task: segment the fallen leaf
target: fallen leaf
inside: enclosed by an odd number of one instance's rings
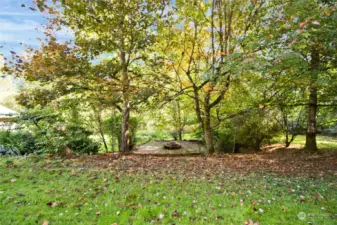
[[[307,23],[306,21],[302,22],[301,21],[300,26],[301,28],[305,26]]]
[[[244,222],[244,225],[260,225],[256,222],[254,222],[250,217],[249,220]]]
[[[51,207],[55,207],[59,205],[59,203],[57,202],[48,202],[47,205]]]

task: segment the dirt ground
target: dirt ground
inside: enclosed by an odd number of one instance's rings
[[[176,174],[183,173],[187,175],[197,176],[198,175],[207,176],[218,175],[230,172],[239,172],[243,174],[250,172],[261,172],[268,171],[292,175],[314,177],[330,175],[337,176],[337,151],[332,151],[321,153],[309,153],[293,148],[284,149],[276,145],[269,147],[258,153],[240,154],[225,154],[180,156],[164,155],[160,156],[131,154],[103,154],[91,156],[74,157],[65,161],[77,162],[83,165],[116,170],[132,172],[162,172]]]
[[[181,144],[181,149],[172,150],[168,150],[164,149],[164,144],[168,143],[170,141],[154,141],[138,146],[137,146],[134,152],[135,154],[148,155],[148,154],[153,155],[189,155],[202,154],[206,153],[206,149],[204,145],[201,144],[201,142],[195,141],[176,141]]]

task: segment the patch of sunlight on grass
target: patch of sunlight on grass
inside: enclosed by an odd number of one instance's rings
[[[337,150],[337,137],[324,136],[318,135],[317,138],[317,144],[319,149],[322,150]],[[305,139],[306,139],[305,135],[300,135],[296,137],[292,144],[295,145],[299,145],[302,147],[304,147],[305,143]]]

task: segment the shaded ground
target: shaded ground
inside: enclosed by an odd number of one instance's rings
[[[200,142],[196,141],[176,141],[181,144],[182,148],[180,149],[174,150],[170,150],[164,149],[164,144],[168,143],[170,141],[153,141],[146,144],[136,147],[136,148],[134,152],[135,154],[150,155],[185,155],[198,154],[202,154],[206,152],[206,148]]]
[[[74,162],[85,163],[86,166],[95,166],[105,168],[112,168],[116,170],[127,171],[152,171],[174,173],[182,173],[188,175],[212,175],[221,174],[238,171],[242,172],[267,171],[277,172],[285,174],[291,174],[309,176],[337,175],[337,152],[333,151],[313,154],[301,151],[295,148],[281,149],[279,145],[274,145],[266,149],[262,152],[253,154],[219,154],[211,156],[199,155],[201,156],[167,156],[137,155],[133,154],[127,155],[110,155],[110,154],[72,158],[71,161]]]

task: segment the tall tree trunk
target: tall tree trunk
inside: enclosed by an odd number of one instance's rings
[[[122,112],[122,131],[121,142],[120,151],[125,152],[131,151],[130,150],[130,138],[129,129],[130,109],[129,88],[130,82],[128,74],[128,71],[125,51],[123,49],[120,54],[120,64],[121,64],[123,68],[122,75],[123,95],[122,96],[123,105]]]
[[[306,138],[305,149],[309,150],[310,151],[317,151],[316,135],[317,133],[317,101],[317,90],[316,83],[318,75],[317,73],[319,69],[319,65],[320,61],[319,56],[319,52],[314,48],[313,47],[311,54],[311,72],[314,72],[311,84],[309,90],[310,91],[308,105],[307,126]]]
[[[309,150],[310,151],[317,151],[316,135],[317,133],[317,119],[316,121],[317,113],[317,89],[315,88],[310,88],[309,103],[308,110],[307,127],[306,140],[305,149]]]
[[[285,137],[285,147],[289,147],[290,145],[288,132],[286,132]]]
[[[114,136],[115,132],[111,129],[111,152],[115,152],[115,147]],[[118,145],[118,142],[117,143]],[[118,148],[119,150],[119,147]]]
[[[181,142],[182,140],[182,133],[183,129],[181,127],[178,131],[178,138]]]
[[[207,101],[204,103],[206,104],[205,107],[204,124],[204,136],[206,148],[209,154],[210,152],[210,154],[214,153],[215,149],[214,150],[213,139],[211,123],[211,108],[207,105]],[[207,97],[206,98],[207,100]]]
[[[121,150],[122,152],[126,152],[130,151],[129,128],[129,127],[130,109],[128,101],[124,101],[123,104],[123,111],[122,128],[122,135],[121,146]]]
[[[214,153],[213,139],[212,135],[211,118],[211,112],[210,101],[211,97],[210,94],[213,89],[213,85],[210,81],[210,86],[206,93],[204,103],[204,135],[205,143],[207,151],[211,154]],[[215,8],[216,0],[212,1],[211,22],[211,33],[212,61],[212,69],[211,80],[214,79],[216,62],[215,55],[215,50],[216,52],[215,45],[215,39],[216,39],[214,30],[215,28],[214,20],[215,18]]]
[[[180,101],[178,101],[180,100],[176,101],[176,111],[177,115],[176,122],[177,126],[176,127],[177,135],[177,139],[181,141],[182,141],[182,134],[184,125],[184,121],[182,121],[182,117],[181,110]]]
[[[289,139],[289,129],[288,120],[288,116],[285,110],[281,107],[282,117],[283,115],[283,121],[285,136],[285,147],[289,147],[290,144]]]
[[[205,127],[204,134],[205,141],[207,152],[211,154],[214,153],[215,149],[214,148],[212,134],[212,130],[210,126],[208,124],[206,121]],[[207,118],[206,120],[207,122]]]
[[[104,133],[100,132],[103,144],[104,144],[105,151],[108,152],[109,151],[106,140],[104,136]]]

